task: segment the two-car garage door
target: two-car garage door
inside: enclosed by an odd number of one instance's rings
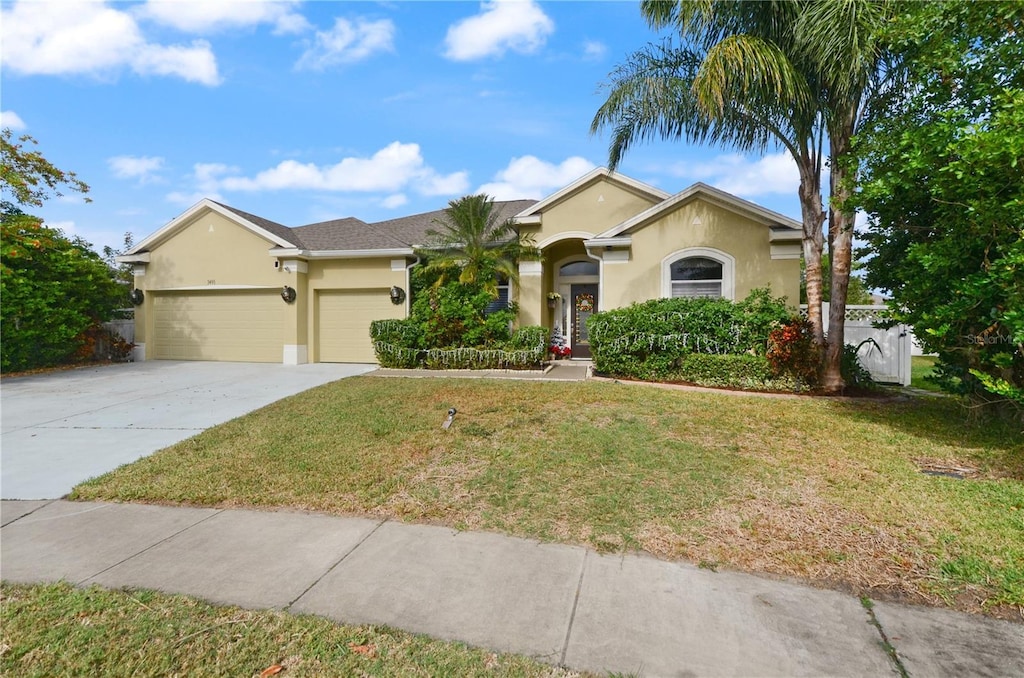
[[[158,359],[260,362],[281,362],[285,306],[277,290],[258,289],[254,290],[231,290],[175,292],[153,294],[154,330],[154,357]]]
[[[157,359],[262,362],[281,362],[283,358],[284,332],[288,312],[295,312],[295,307],[285,304],[276,289],[259,289],[164,292],[153,293],[154,335],[153,357]],[[371,320],[404,317],[404,305],[392,305],[386,289],[316,290],[314,300],[315,308],[311,358],[319,362],[371,363],[376,361],[369,333]]]

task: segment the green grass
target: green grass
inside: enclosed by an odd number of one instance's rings
[[[62,584],[26,586],[2,584],[0,675],[21,677],[100,676],[256,676],[276,665],[284,668],[278,675],[290,678],[329,676],[498,676],[531,678],[580,675],[513,655],[500,655],[454,643],[439,641],[378,626],[345,626],[315,617],[291,615],[277,611],[251,611],[238,608],[213,606],[182,596],[170,596],[147,591],[113,591],[96,588],[81,589]]]
[[[929,376],[932,372],[937,359],[935,356],[912,356],[911,361],[911,386],[920,389],[936,392],[942,392],[941,388],[933,382],[925,379],[925,377]]]
[[[1000,424],[969,421],[955,399],[854,402],[815,398],[776,399],[678,391],[603,382],[549,383],[443,379],[388,379],[367,377],[342,380],[271,405],[77,487],[71,498],[223,506],[286,507],[446,524],[456,528],[489,530],[616,551],[638,549],[665,558],[802,577],[877,595],[886,594],[999,614],[1024,603],[1024,442],[1019,432]],[[976,467],[977,476],[962,480],[921,474],[923,463]],[[450,431],[439,428],[449,407],[460,411]]]

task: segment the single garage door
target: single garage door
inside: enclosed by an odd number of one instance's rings
[[[404,304],[395,305],[391,303],[388,288],[376,289],[336,290],[320,290],[317,295],[317,312],[316,316],[317,330],[318,362],[374,363],[376,359],[369,334],[369,327],[372,320],[405,317]]]
[[[283,358],[283,327],[285,306],[277,290],[222,290],[205,292],[161,293],[153,295],[155,359],[261,362],[281,362]]]

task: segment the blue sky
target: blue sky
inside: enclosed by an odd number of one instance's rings
[[[501,199],[542,198],[607,160],[608,135],[590,136],[589,123],[603,99],[601,88],[612,69],[632,51],[660,38],[645,25],[634,2],[92,2],[2,2],[2,125],[36,138],[45,157],[62,169],[73,170],[92,187],[90,204],[70,194],[32,212],[99,247],[120,245],[125,231],[140,240],[205,196],[291,226],[347,216],[376,221],[444,207],[454,197],[482,191]],[[673,193],[702,180],[799,220],[796,169],[785,154],[743,157],[728,149],[689,146],[680,142],[656,142],[633,149],[619,168],[624,173]]]

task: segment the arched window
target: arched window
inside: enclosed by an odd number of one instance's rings
[[[669,256],[663,262],[663,297],[688,297],[733,298],[733,258],[726,253],[706,248],[691,248]]]

